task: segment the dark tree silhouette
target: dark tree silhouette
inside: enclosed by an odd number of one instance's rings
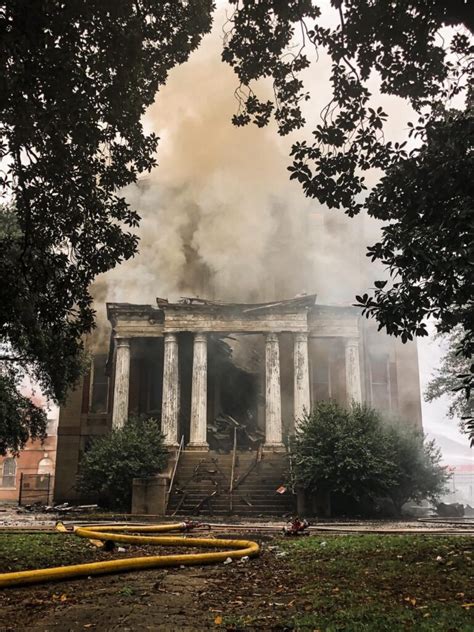
[[[143,132],[141,117],[172,68],[185,61],[211,26],[211,0],[168,1],[134,0],[105,0],[86,2],[60,2],[56,0],[9,0],[0,4],[0,192],[10,205],[0,211],[0,341],[2,352],[0,426],[7,434],[0,445],[0,451],[22,447],[27,426],[34,437],[44,429],[45,418],[25,416],[22,397],[10,387],[13,375],[18,385],[22,371],[28,371],[50,398],[61,400],[82,369],[82,336],[92,330],[94,319],[89,287],[96,275],[135,255],[138,239],[131,232],[140,219],[118,191],[154,166],[158,137]]]
[[[318,5],[308,0],[251,3],[232,0],[235,10],[229,19],[223,57],[234,69],[239,80],[239,110],[234,119],[235,125],[266,125],[273,115],[283,135],[305,124],[300,103],[309,98],[299,73],[309,67],[308,47],[325,50],[331,58],[332,99],[324,109],[310,139],[293,143],[290,177],[300,182],[305,194],[334,209],[341,209],[351,217],[363,211],[384,223],[381,240],[368,249],[368,257],[383,264],[390,272],[390,280],[375,281],[373,293],[355,297],[367,317],[374,317],[387,332],[405,341],[427,334],[425,319],[434,316],[439,332],[449,332],[456,326],[464,332],[457,352],[470,359],[474,349],[474,309],[472,296],[473,262],[473,104],[472,81],[474,50],[472,35],[473,15],[466,2],[411,0],[333,0],[332,4],[338,14],[338,24],[333,29],[320,25]],[[374,102],[367,82],[371,73],[378,73],[381,92],[407,99],[419,119],[410,128],[411,145],[386,142],[383,131],[388,115]],[[275,100],[262,102],[254,92],[254,81],[268,76],[273,79]],[[468,399],[473,384],[474,368],[473,364],[458,384]],[[375,169],[382,175],[377,185],[367,192],[365,173]],[[457,31],[442,35],[441,28],[446,25],[457,25]],[[465,424],[474,440],[474,423],[472,419]]]

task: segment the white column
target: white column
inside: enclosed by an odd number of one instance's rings
[[[362,402],[362,397],[361,378],[359,352],[359,338],[348,338],[345,342],[345,358],[346,380],[346,388],[347,400],[349,404],[353,401],[360,403]]]
[[[295,430],[297,427],[298,421],[301,420],[305,413],[309,413],[311,404],[310,399],[309,357],[308,356],[308,333],[297,333],[294,337],[294,408]]]
[[[162,408],[161,427],[164,438],[164,444],[169,447],[177,447],[178,443],[179,395],[178,341],[177,335],[173,333],[164,333],[164,350],[163,383]]]
[[[205,334],[197,333],[194,338],[193,353],[193,363],[192,384],[191,407],[190,436],[190,441],[187,447],[196,450],[208,450],[207,435],[207,338]]]
[[[118,338],[116,342],[115,371],[114,396],[112,418],[112,428],[119,428],[123,426],[128,417],[129,395],[130,361],[130,340]]]
[[[270,450],[283,448],[282,435],[281,400],[279,343],[278,336],[273,333],[268,333],[266,339],[266,346],[265,350],[266,364],[266,388],[265,431],[265,440],[264,449]]]

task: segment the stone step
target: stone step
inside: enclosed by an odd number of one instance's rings
[[[292,510],[295,506],[295,502],[275,503],[270,502],[264,503],[258,503],[252,502],[249,504],[243,502],[239,499],[234,499],[232,504],[234,509],[237,508],[249,508],[255,511],[259,511],[263,513],[277,508],[282,511]],[[228,500],[225,502],[218,502],[213,500],[211,504],[214,511],[227,511],[230,507],[230,503]],[[179,510],[191,512],[199,506],[199,501],[193,502],[186,502],[179,506]],[[172,511],[178,509],[178,504],[170,504],[168,511]],[[204,504],[200,506],[202,510],[209,508],[209,504]]]
[[[222,494],[230,491],[228,484],[224,485],[215,485],[211,483],[206,484],[204,482],[200,483],[195,483],[181,486],[177,484],[172,492],[173,495],[176,494],[180,495],[182,492],[187,493],[200,493],[209,490],[215,490]],[[277,483],[271,484],[264,483],[266,484],[240,485],[232,489],[236,493],[247,493],[269,495],[278,495],[277,489],[281,486]]]
[[[230,510],[224,511],[217,511],[201,510],[198,515],[203,517],[207,517],[223,515],[236,515],[260,517],[264,517],[287,518],[293,515],[294,511],[293,509],[283,510],[279,508],[274,508],[271,510],[260,511],[259,509],[249,508],[235,508],[231,511]],[[180,517],[192,517],[197,514],[191,510],[180,510],[173,514]]]
[[[224,455],[219,455],[221,456],[210,458],[197,458],[192,456],[188,457],[180,457],[178,467],[182,464],[190,464],[194,465],[205,464],[225,464],[232,465],[232,456]],[[262,458],[258,463],[287,463],[288,461],[286,456],[268,456]],[[236,464],[244,464],[249,465],[256,461],[255,457],[241,457],[236,458]]]
[[[290,498],[284,501],[276,502],[274,500],[258,501],[249,498],[250,505],[239,498],[234,498],[232,504],[236,507],[249,507],[256,508],[260,507],[262,510],[267,509],[270,507],[291,507],[295,504],[294,499]],[[222,499],[211,498],[211,504],[213,508],[222,508],[227,509],[230,505],[230,498],[220,498]],[[202,499],[200,498],[187,498],[180,506],[181,508],[192,507],[196,507]],[[180,503],[170,503],[169,508],[176,508]],[[207,504],[203,504],[202,507],[207,507]]]
[[[196,475],[221,475],[230,476],[232,472],[231,468],[200,468],[197,470],[193,468],[183,467],[179,467],[176,475],[180,477]],[[248,469],[236,468],[234,471],[234,476],[237,477],[244,475],[251,476],[257,474],[264,474],[276,476],[280,476],[287,472],[287,468],[277,468],[273,466],[268,465],[264,466],[258,466],[250,471]]]
[[[229,488],[232,472],[233,454],[183,452],[177,468],[174,491],[170,497],[168,513],[175,513],[181,516],[196,513],[195,507],[203,503],[198,513],[205,515],[228,515],[230,511],[230,502]],[[235,491],[232,501],[233,513],[249,515],[285,515],[292,512],[295,504],[294,495],[276,495],[276,489],[286,482],[288,475],[288,461],[285,454],[264,454],[262,459],[256,464],[256,452],[237,453],[234,470],[234,483],[244,478]],[[208,503],[204,502],[214,491],[218,492]],[[183,490],[184,496],[175,491],[179,489]],[[250,505],[240,498],[247,499]]]
[[[296,508],[292,505],[282,506],[281,505],[260,507],[261,506],[252,506],[233,504],[232,510],[229,504],[223,506],[217,506],[213,505],[211,509],[207,506],[202,507],[198,509],[194,505],[184,506],[177,508],[170,508],[167,515],[198,515],[205,514],[224,515],[232,513],[246,515],[285,515],[294,513]]]
[[[218,465],[232,467],[232,459],[199,460],[181,459],[179,460],[178,467],[185,465],[202,466],[213,465]],[[288,464],[287,458],[283,459],[263,459],[257,462],[253,459],[245,460],[247,459],[236,459],[236,467],[247,467],[255,463],[260,464],[268,464],[279,465],[283,463]]]
[[[239,487],[262,487],[269,488],[273,486],[276,488],[288,484],[288,478],[284,476],[257,475],[252,477],[247,477],[241,481],[238,477],[233,479],[233,484]],[[207,476],[189,477],[180,475],[174,479],[173,487],[186,485],[189,486],[205,484],[211,485],[215,483],[221,486],[230,486],[231,481],[231,477]]]
[[[263,492],[258,492],[248,493],[238,490],[233,494],[234,498],[242,497],[252,499],[259,502],[264,502],[268,501],[277,502],[284,502],[286,498],[292,497],[292,494],[267,494]],[[211,495],[214,490],[187,490],[185,494],[186,499],[199,499]],[[229,498],[230,496],[228,490],[222,490],[214,496],[215,499],[222,498]],[[170,502],[174,499],[182,499],[182,494],[171,495]]]

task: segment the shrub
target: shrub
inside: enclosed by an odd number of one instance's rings
[[[440,465],[440,454],[433,442],[424,442],[423,438],[412,432],[384,424],[379,412],[365,405],[353,404],[347,408],[332,402],[319,402],[310,413],[302,419],[293,443],[294,461],[294,483],[298,487],[321,496],[344,497],[347,507],[355,507],[361,503],[366,505],[381,497],[390,497],[399,513],[403,503],[410,499],[417,500],[428,498],[435,501],[443,491],[448,475],[445,468]]]
[[[129,511],[131,506],[132,484],[133,478],[150,476],[160,471],[166,466],[167,458],[167,452],[163,445],[163,437],[160,430],[160,423],[155,419],[135,419],[131,418],[122,428],[112,430],[110,434],[94,440],[91,446],[85,453],[80,463],[78,489],[86,493],[93,493],[112,509]]]
[[[387,494],[393,502],[398,512],[401,513],[402,505],[409,500],[417,502],[426,499],[436,504],[441,496],[447,491],[446,484],[450,477],[447,467],[441,465],[442,455],[434,440],[428,440],[408,429],[404,430],[393,427],[386,428],[388,454],[392,467],[392,480],[387,490]]]

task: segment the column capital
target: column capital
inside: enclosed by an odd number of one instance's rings
[[[129,348],[130,346],[130,338],[117,338],[116,336],[115,341],[115,343],[117,347],[122,347]]]
[[[173,343],[177,342],[178,338],[176,333],[169,332],[165,332],[164,335],[164,342],[167,343]]]
[[[273,342],[278,342],[278,334],[273,332],[271,332],[266,334],[266,342],[270,343]]]
[[[359,346],[359,337],[347,337],[349,338],[345,338],[345,346],[348,347],[355,346]]]
[[[296,332],[294,336],[296,342],[303,342],[303,343],[308,341],[308,337],[309,333],[307,331],[305,332]]]
[[[194,338],[194,342],[207,342],[207,333],[203,332],[196,332]]]

